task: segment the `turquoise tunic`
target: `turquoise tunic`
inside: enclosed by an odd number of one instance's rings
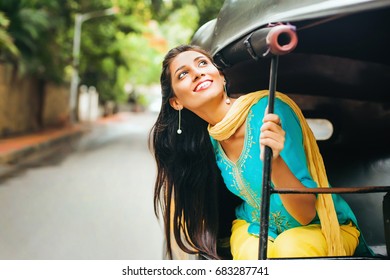
[[[268,97],[264,97],[252,106],[247,117],[244,144],[242,152],[238,160],[235,163],[228,158],[219,142],[212,138],[211,139],[216,157],[217,163],[225,183],[228,189],[243,200],[243,203],[236,208],[236,218],[246,220],[249,224],[248,233],[258,236],[260,231],[260,211],[262,180],[263,164],[260,158],[260,129],[264,115],[265,109],[268,104]],[[287,104],[276,97],[274,111],[280,117],[283,128],[286,132],[285,145],[280,155],[293,173],[301,182],[305,186],[309,188],[316,188],[317,184],[312,178],[308,169],[303,143],[302,132],[298,117]],[[279,194],[273,194],[270,199],[269,236],[275,238],[284,231],[301,225],[296,219],[292,217],[283,205]],[[352,221],[357,226],[356,218],[348,204],[338,195],[332,194],[333,199],[339,223],[342,224],[347,224]],[[368,249],[361,234],[359,245],[355,254],[360,255],[371,255],[372,252]],[[320,224],[318,216],[316,216],[311,223]]]

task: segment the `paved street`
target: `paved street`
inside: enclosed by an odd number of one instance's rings
[[[89,259],[93,260],[104,259],[110,260],[125,259],[162,259],[162,228],[153,213],[153,187],[155,176],[155,164],[147,145],[148,133],[157,115],[153,114],[124,114],[115,122],[99,124],[80,140],[77,145],[72,147],[72,152],[63,151],[48,161],[36,163],[34,167],[29,168],[0,184],[0,259]]]

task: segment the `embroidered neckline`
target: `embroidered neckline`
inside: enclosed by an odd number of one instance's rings
[[[223,148],[219,141],[216,140],[217,144],[218,151],[220,154],[222,158],[230,167],[235,166],[233,167],[242,166],[245,162],[245,161],[248,157],[249,152],[250,148],[253,143],[252,138],[253,138],[252,134],[251,121],[253,114],[252,110],[250,110],[248,114],[248,117],[245,123],[246,128],[245,126],[244,144],[241,152],[236,162],[235,162],[228,157],[223,149]]]

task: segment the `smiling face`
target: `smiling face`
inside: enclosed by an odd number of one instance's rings
[[[223,101],[224,93],[224,76],[215,66],[208,57],[203,54],[196,51],[185,51],[176,56],[172,61],[169,67],[171,75],[171,82],[173,91],[176,95],[170,101],[172,107],[176,109],[180,109],[184,107],[194,112],[205,110]]]

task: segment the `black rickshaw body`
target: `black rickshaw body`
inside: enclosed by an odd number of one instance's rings
[[[378,0],[367,1],[355,0],[344,1],[292,0],[277,1],[267,0],[248,0],[244,1],[226,0],[223,5],[217,18],[203,25],[195,34],[191,43],[201,46],[211,52],[216,62],[223,70],[228,82],[228,91],[232,96],[269,88],[270,62],[272,55],[259,55],[245,43],[257,31],[280,23],[293,26],[299,42],[292,51],[284,55],[279,55],[276,90],[288,95],[299,105],[306,119],[324,120],[331,125],[331,135],[326,139],[317,140],[327,171],[329,180],[333,188],[344,187],[390,187],[390,143],[387,135],[390,130],[390,90],[388,86],[390,79],[390,57],[388,43],[390,39],[390,1]],[[367,243],[379,257],[387,258],[389,253],[390,231],[390,194],[386,191],[355,194],[341,194],[350,205],[356,216]],[[221,219],[221,238],[228,236],[233,213],[224,202]],[[234,199],[225,196],[224,200],[230,199],[234,208]]]

